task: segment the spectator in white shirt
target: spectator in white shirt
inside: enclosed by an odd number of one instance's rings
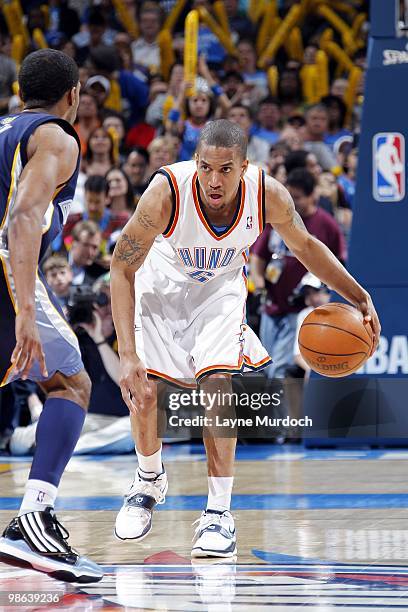
[[[161,13],[160,8],[152,5],[148,5],[140,10],[139,19],[140,37],[132,43],[132,48],[133,60],[135,64],[141,65],[149,69],[159,67],[160,63],[160,53],[159,46],[156,40],[161,28]]]

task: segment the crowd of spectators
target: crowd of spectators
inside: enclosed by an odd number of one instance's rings
[[[251,12],[255,4],[246,0],[223,0],[223,4],[234,52],[226,49],[204,20],[200,24],[198,73],[194,83],[185,81],[183,64],[184,22],[187,11],[196,8],[217,18],[215,7],[209,0],[157,0],[112,2],[108,0],[52,0],[48,3],[26,0],[21,3],[30,42],[25,52],[38,48],[38,30],[42,33],[45,44],[73,56],[80,67],[81,93],[75,128],[81,143],[82,161],[77,190],[63,235],[53,243],[52,250],[41,266],[46,278],[78,333],[85,363],[94,381],[90,412],[122,416],[127,414],[118,389],[118,360],[109,297],[109,265],[119,232],[135,209],[153,174],[161,166],[192,158],[202,128],[209,119],[226,118],[240,125],[248,136],[248,159],[287,186],[308,230],[324,241],[338,258],[347,263],[347,247],[353,211],[368,24],[367,14],[354,34],[359,41],[348,60],[362,72],[350,102],[350,68],[329,57],[327,91],[310,104],[301,70],[314,64],[326,32],[341,49],[343,45],[342,35],[321,15],[311,9],[300,24],[302,57],[283,44],[270,62],[259,68],[261,16],[257,22]],[[248,317],[275,359],[267,376],[303,375],[305,366],[294,349],[299,312],[328,294],[293,257],[272,227],[267,228],[252,249]],[[18,64],[12,59],[14,42],[5,19],[0,19],[0,114],[16,113],[22,109],[15,86]],[[12,393],[0,393],[0,431],[6,440],[17,421],[9,401],[38,408],[43,398],[39,389],[30,383],[23,390],[15,382]],[[365,0],[346,0],[336,3],[339,18],[350,26],[356,16],[369,11]],[[164,52],[159,38],[166,18],[177,3],[184,6],[172,28],[169,48]],[[293,0],[276,0],[277,18],[283,19],[297,3]],[[127,23],[116,9],[120,4],[131,18]],[[34,409],[19,422],[35,420]],[[270,73],[271,65],[277,67],[275,82]]]

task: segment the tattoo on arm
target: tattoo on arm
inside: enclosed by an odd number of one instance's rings
[[[157,229],[157,225],[156,224],[153,220],[146,212],[140,211],[137,215],[137,219],[142,227],[147,230],[152,229]]]
[[[302,219],[298,212],[296,210],[293,202],[291,199],[287,201],[286,210],[286,214],[290,227],[291,228],[307,230]]]
[[[125,262],[129,266],[134,266],[143,260],[148,250],[144,244],[143,244],[135,238],[123,232],[115,248],[114,254],[117,260]]]
[[[302,219],[298,212],[295,210],[293,213],[291,221],[291,227],[299,229],[307,230]]]

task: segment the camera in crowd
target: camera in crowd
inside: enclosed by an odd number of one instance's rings
[[[69,323],[73,326],[83,323],[93,323],[94,319],[94,309],[95,305],[100,306],[106,306],[110,300],[104,292],[95,293],[90,286],[84,285],[81,286],[72,286],[70,290],[69,297],[67,304],[68,316]]]

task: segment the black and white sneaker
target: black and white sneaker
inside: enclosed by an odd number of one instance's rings
[[[202,513],[201,517],[194,522],[193,525],[198,523],[193,540],[192,557],[233,557],[237,555],[236,538],[234,520],[230,512],[227,510],[223,512],[214,510],[207,510]]]
[[[139,469],[137,472],[137,477],[132,484],[130,489],[125,496],[123,505],[117,516],[115,526],[115,534],[118,539],[122,540],[126,540],[130,539],[139,541],[145,538],[151,530],[152,526],[152,517],[153,509],[156,504],[163,504],[168,487],[167,475],[165,471],[158,475],[154,473],[143,472]]]
[[[99,566],[85,557],[81,557],[67,542],[69,535],[67,531],[56,518],[53,508],[48,507],[43,511],[33,511],[13,519],[4,531],[0,541],[0,560],[8,564],[26,567],[46,573],[56,579],[68,582],[90,583],[100,581],[103,576],[103,571]]]

